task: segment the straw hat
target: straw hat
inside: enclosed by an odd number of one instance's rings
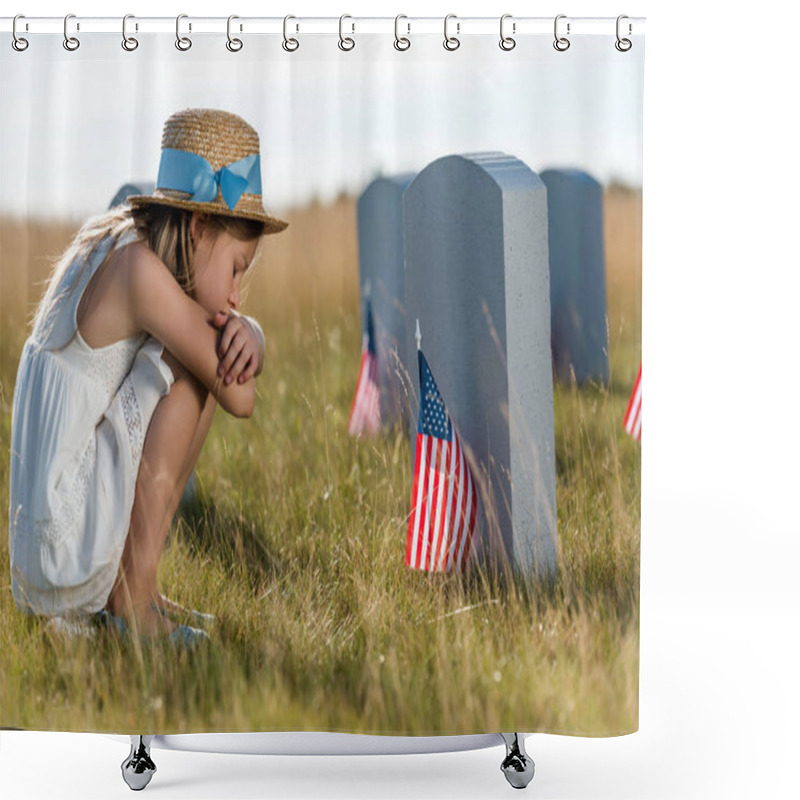
[[[150,203],[195,211],[259,220],[265,224],[264,233],[276,233],[285,229],[288,223],[266,212],[262,203],[259,137],[257,132],[239,116],[225,111],[213,109],[187,109],[169,116],[164,125],[159,173],[153,195],[133,195],[126,200],[134,207]]]

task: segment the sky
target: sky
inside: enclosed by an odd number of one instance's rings
[[[340,52],[335,34],[306,35],[297,53],[284,53],[276,36],[250,36],[240,53],[227,52],[224,35],[197,36],[189,52],[176,50],[174,33],[147,33],[132,54],[120,48],[120,34],[86,33],[78,51],[66,52],[60,35],[38,35],[25,53],[15,53],[4,33],[0,49],[0,214],[77,219],[104,209],[123,182],[156,180],[163,122],[170,113],[189,106],[220,107],[240,114],[258,130],[261,138],[264,203],[273,212],[302,205],[314,198],[329,200],[340,192],[359,193],[375,175],[418,171],[436,158],[454,153],[502,151],[520,158],[536,172],[553,167],[578,167],[603,182],[614,180],[641,186],[642,143],[641,139],[643,42],[627,54],[615,51],[613,34],[575,37],[568,53],[555,52],[551,36],[526,36],[511,53],[499,50],[496,36],[465,36],[457,52],[444,51],[441,36],[416,36],[410,51],[397,52],[387,34],[360,34],[354,51]]]

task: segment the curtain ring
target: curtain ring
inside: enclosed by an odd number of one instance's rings
[[[560,14],[555,17],[554,26],[554,35],[555,39],[553,47],[560,52],[566,51],[570,46],[570,41],[565,37],[559,37],[558,28],[558,23],[560,19],[565,19],[568,17],[564,14]],[[567,26],[567,36],[570,32],[570,24],[568,21]]]
[[[353,19],[349,14],[343,14],[339,20],[339,40],[338,45],[341,50],[346,51],[351,51],[355,46],[355,41],[350,37],[343,37],[343,21],[346,19]],[[355,24],[351,22],[352,26],[352,32],[355,32]]]
[[[443,47],[449,51],[456,51],[460,45],[460,41],[457,36],[451,37],[448,34],[448,23],[450,19],[456,18],[456,14],[449,14],[445,17],[444,24],[444,38]],[[457,34],[460,30],[460,23],[457,23]]]
[[[231,21],[240,18],[236,15],[232,15],[228,17],[227,28],[227,37],[226,48],[231,52],[237,52],[241,50],[243,46],[243,43],[241,39],[231,37]]]
[[[512,14],[505,14],[501,17],[500,24],[500,39],[499,46],[502,50],[507,51],[513,50],[516,45],[515,39],[511,37],[506,37],[504,34],[504,23],[506,19],[512,18]],[[514,22],[512,25],[512,32],[516,33],[516,27]]]
[[[128,14],[123,17],[122,30],[122,42],[121,44],[122,48],[129,52],[136,50],[139,44],[137,39],[133,37],[129,37],[127,34],[127,20],[135,17],[131,14]]]
[[[188,37],[182,36],[180,30],[180,20],[188,17],[188,14],[179,14],[176,19],[176,38],[175,47],[181,51],[186,51],[192,47],[192,40]]]
[[[284,17],[283,30],[283,37],[282,48],[288,52],[293,52],[299,48],[299,41],[295,38],[289,38],[287,35],[287,28],[288,20],[292,19],[296,19],[296,17],[292,15],[288,15]],[[299,25],[297,29],[299,30]]]
[[[620,22],[624,19],[628,19],[628,15],[621,15],[617,18],[616,25],[616,37],[615,48],[621,52],[626,52],[631,49],[632,43],[630,39],[620,37]],[[629,35],[632,31],[632,27],[630,23],[628,25],[628,29]]]
[[[406,37],[399,37],[399,19],[407,19],[406,15],[402,14],[395,17],[395,36],[394,47],[399,51],[404,51],[409,49],[411,45],[410,39]],[[410,35],[410,23],[407,23],[408,32]]]
[[[12,33],[13,35],[12,46],[16,51],[21,52],[27,49],[29,43],[27,39],[18,36],[17,31],[17,20],[25,18],[24,15],[18,14],[13,18]]]
[[[80,41],[75,37],[69,36],[68,31],[68,20],[77,16],[74,14],[67,14],[64,19],[64,40],[63,45],[66,50],[71,51],[77,50],[80,45]]]

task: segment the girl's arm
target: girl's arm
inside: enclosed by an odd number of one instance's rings
[[[155,338],[208,389],[226,411],[237,417],[247,417],[252,414],[255,403],[255,384],[252,378],[240,383],[235,381],[227,385],[217,375],[218,359],[216,354],[218,334],[208,313],[194,300],[186,295],[162,261],[143,243],[135,243],[124,249],[119,267],[127,284],[130,310],[137,328],[143,329]]]

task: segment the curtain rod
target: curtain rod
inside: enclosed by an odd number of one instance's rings
[[[227,34],[229,23],[233,32],[247,35],[268,34],[283,35],[286,23],[292,33],[306,35],[321,34],[398,33],[405,35],[443,34],[445,17],[359,17],[348,15],[337,17],[233,17],[230,22],[227,17],[204,17],[181,15],[180,23],[181,33],[202,34]],[[536,35],[553,35],[557,24],[560,35],[615,35],[619,29],[620,36],[643,35],[646,17],[605,18],[597,17],[519,17],[506,15],[503,24],[504,35],[513,36]],[[122,33],[123,17],[82,17],[74,14],[67,17],[40,17],[19,15],[16,26],[17,34],[65,34],[65,24],[70,34]],[[461,17],[449,14],[448,29],[450,36],[500,34],[501,17]],[[177,17],[138,17],[129,14],[126,24],[127,33],[176,33]],[[0,32],[12,33],[14,17],[1,17]]]

